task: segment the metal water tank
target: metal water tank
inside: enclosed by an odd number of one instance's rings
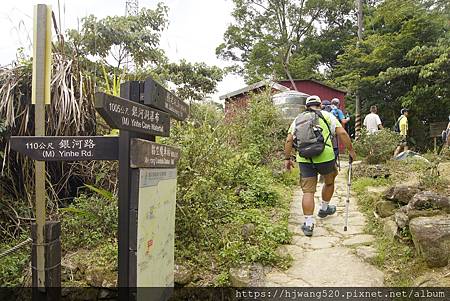
[[[289,120],[293,120],[300,112],[304,111],[306,98],[311,96],[305,93],[294,91],[287,91],[285,92],[281,92],[276,94],[272,97],[274,105],[281,110],[283,118]]]

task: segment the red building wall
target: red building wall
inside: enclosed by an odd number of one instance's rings
[[[225,101],[225,105],[224,109],[226,117],[230,118],[235,115],[235,112],[247,108],[249,99],[251,97],[247,94],[243,94],[230,98],[232,99],[226,99]]]
[[[322,100],[326,99],[332,101],[330,100],[337,97],[340,101],[340,109],[345,113],[345,97],[346,93],[325,85],[319,83],[314,81],[308,80],[294,80],[294,82],[298,91],[311,95],[315,95],[319,96]],[[288,80],[284,81],[279,81],[280,84],[285,86],[293,90],[296,90],[292,86],[291,82]]]
[[[345,114],[345,97],[346,93],[337,89],[328,86],[319,82],[311,80],[294,80],[297,91],[305,93],[311,95],[315,95],[319,96],[322,100],[326,99],[332,101],[330,100],[337,97],[340,101],[339,107]],[[248,93],[244,93],[235,96],[225,100],[225,113],[228,118],[232,117],[236,111],[241,110],[247,107],[249,98],[250,97]],[[278,81],[278,83],[292,90],[295,90],[289,80],[282,81]],[[345,149],[344,145],[340,144],[339,147],[341,154]],[[256,89],[251,92],[258,93],[262,89]],[[276,90],[272,90],[272,92],[277,92]]]

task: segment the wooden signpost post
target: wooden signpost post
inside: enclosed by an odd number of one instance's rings
[[[32,89],[32,102],[35,107],[35,136],[45,136],[45,105],[50,103],[50,82],[52,65],[51,60],[51,7],[43,4],[39,4],[34,7],[33,62]],[[45,293],[45,287],[50,287],[55,285],[59,281],[60,275],[57,269],[53,269],[49,265],[49,255],[47,254],[50,250],[48,247],[49,237],[45,237],[45,233],[58,233],[58,230],[53,231],[53,229],[59,229],[59,223],[46,223],[46,198],[45,183],[46,175],[45,162],[39,161],[35,161],[35,192],[36,220],[35,224],[32,228],[33,238],[32,257],[34,262],[32,263],[33,273],[32,278],[33,286],[39,289],[33,296],[36,298]],[[54,237],[50,240],[58,242],[60,237]]]
[[[149,296],[135,288],[146,286],[173,288],[175,211],[176,193],[176,165],[180,155],[179,149],[154,142],[156,136],[170,136],[170,119],[183,120],[188,116],[189,106],[150,78],[144,82],[127,82],[121,85],[121,98],[103,93],[96,93],[96,109],[109,125],[120,130],[120,137],[86,136],[51,136],[11,137],[10,144],[12,149],[30,157],[38,162],[50,161],[101,160],[119,160],[119,187],[118,274],[119,300],[160,300],[168,295],[158,294]],[[60,253],[57,257],[60,263]],[[56,260],[50,260],[54,265]]]

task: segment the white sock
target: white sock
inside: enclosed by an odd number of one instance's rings
[[[312,226],[314,224],[314,220],[313,215],[305,215],[305,222],[306,226]]]
[[[329,202],[323,201],[322,199],[321,206],[321,210],[325,211],[326,210],[327,210]]]

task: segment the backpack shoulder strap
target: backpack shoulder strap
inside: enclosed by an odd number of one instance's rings
[[[314,112],[319,118],[323,120],[327,128],[328,128],[329,134],[325,141],[325,145],[326,144],[331,135],[332,135],[330,127],[326,119],[323,115],[321,111],[314,111]]]

